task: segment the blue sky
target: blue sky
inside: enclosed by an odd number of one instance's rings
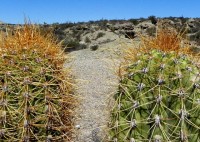
[[[178,17],[182,16],[187,17],[200,17],[200,0],[1,0],[0,15],[0,21],[8,23],[15,23],[19,24],[24,22],[24,17],[28,17],[34,23],[42,23],[44,22],[49,23],[53,23],[57,22],[61,23],[68,22],[79,22],[92,20],[109,19],[123,19],[138,18],[143,17],[145,18],[151,15],[154,15],[158,17],[166,17],[171,16]]]

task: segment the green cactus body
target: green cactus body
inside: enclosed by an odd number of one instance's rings
[[[126,70],[126,74],[120,82],[119,90],[117,94],[115,94],[116,103],[112,112],[111,132],[110,132],[112,141],[121,142],[164,142],[168,141],[175,142],[196,142],[200,141],[200,97],[199,82],[200,76],[198,68],[189,56],[185,55],[178,55],[174,52],[165,53],[157,50],[153,50],[148,53],[143,54],[138,56],[138,61],[128,66]]]
[[[51,141],[61,142],[70,141],[71,134],[72,132],[66,130],[71,130],[72,125],[71,118],[71,107],[74,99],[70,93],[70,89],[68,90],[67,86],[69,86],[65,76],[67,76],[63,70],[62,66],[57,66],[59,64],[53,63],[56,61],[60,61],[62,65],[62,57],[54,57],[40,51],[37,51],[38,47],[33,44],[31,44],[32,49],[3,51],[5,53],[1,53],[0,62],[0,132],[0,141],[2,142],[6,141],[13,142],[21,142],[40,141],[53,142]],[[66,101],[71,100],[68,102]]]

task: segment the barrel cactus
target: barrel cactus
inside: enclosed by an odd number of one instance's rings
[[[151,48],[146,52],[140,52],[136,55],[134,62],[129,62],[121,79],[118,91],[114,96],[116,102],[113,110],[112,111],[110,127],[110,141],[117,142],[168,142],[166,141],[175,142],[199,142],[200,140],[200,72],[198,64],[194,57],[184,53],[173,51],[164,51],[160,49],[155,49]]]
[[[43,37],[36,26],[27,24],[26,26],[20,27],[11,35],[4,36],[0,44],[0,85],[0,141],[9,141],[16,142],[21,141],[25,142],[34,141],[44,141],[48,142],[55,141],[70,141],[72,133],[72,112],[74,105],[74,98],[71,92],[72,84],[68,72],[63,69],[64,60],[64,56],[58,45],[53,41],[51,37]]]

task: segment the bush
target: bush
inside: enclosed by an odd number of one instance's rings
[[[149,16],[148,19],[152,21],[150,22],[155,25],[157,22],[157,20],[155,16]]]
[[[74,29],[72,34],[72,38],[73,37],[80,41],[81,37],[81,35],[82,35],[84,31],[80,30]]]
[[[54,32],[55,37],[60,41],[64,39],[66,35],[65,35],[64,31],[58,28],[55,28],[53,32]]]
[[[192,46],[191,48],[190,46],[190,51],[195,54],[199,54],[200,52],[200,48],[196,47],[197,46]]]
[[[65,39],[62,43],[62,48],[63,48],[65,52],[69,52],[79,50],[88,48],[87,47],[87,45],[79,42],[78,40],[74,39],[69,39],[71,40]]]
[[[190,36],[189,39],[191,41],[195,41],[199,46],[200,44],[200,31],[198,31],[198,32]]]
[[[143,22],[147,20],[146,19],[142,17],[141,16],[138,20],[139,22]]]
[[[156,32],[156,27],[151,27],[147,29],[146,32],[149,36],[154,36]]]
[[[97,39],[104,36],[106,34],[102,32],[99,32],[96,37],[96,39]]]
[[[101,30],[106,30],[107,29],[107,25],[108,21],[109,20],[103,19],[99,21],[98,20],[98,24]]]
[[[93,51],[97,50],[99,46],[97,45],[92,45],[91,44],[90,49]]]
[[[68,47],[78,47],[80,45],[78,40],[70,39],[71,40],[66,40],[64,44]]]
[[[79,49],[86,49],[88,46],[85,44],[80,44],[79,47]]]
[[[64,30],[71,27],[75,26],[75,24],[71,22],[69,22],[65,23],[59,24],[60,29],[63,30]]]
[[[87,37],[89,36],[85,37],[85,43],[91,43],[91,41],[89,37]]]
[[[185,24],[189,18],[185,18],[182,16],[178,18],[180,19],[182,24]]]
[[[131,19],[127,20],[129,21],[135,25],[138,25],[139,23],[137,19]]]

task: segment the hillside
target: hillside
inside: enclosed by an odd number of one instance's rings
[[[84,23],[68,23],[60,24],[44,25],[41,27],[47,28],[51,28],[58,39],[58,40],[62,42],[63,47],[65,48],[67,47],[66,51],[70,51],[82,49],[87,48],[95,49],[103,44],[115,41],[116,39],[120,39],[124,38],[129,39],[138,39],[138,34],[145,34],[151,36],[155,36],[156,30],[157,22],[162,20],[164,24],[174,27],[179,31],[185,31],[184,37],[190,41],[191,41],[191,47],[198,48],[200,44],[200,18],[193,19],[195,18],[181,18],[183,17],[177,18],[170,17],[168,18],[158,19],[153,16],[146,19],[141,19],[119,20],[108,20],[92,21]]]
[[[39,25],[42,32],[48,32],[50,31],[54,33],[58,41],[62,43],[63,48],[67,51],[71,51],[83,49],[87,48],[91,48],[91,50],[95,50],[103,44],[115,41],[117,39],[122,38],[133,39],[137,39],[138,34],[146,34],[154,37],[156,30],[157,22],[161,20],[166,24],[176,28],[179,31],[185,31],[185,37],[191,41],[192,47],[198,48],[200,44],[200,18],[192,18],[174,17],[162,18],[158,18],[151,16],[146,19],[142,18],[138,19],[120,20],[104,20],[84,22],[74,23],[69,22],[65,23],[43,24]],[[1,23],[0,26],[0,31],[6,31],[5,29],[6,25],[12,29],[18,25],[9,24],[5,24]]]

